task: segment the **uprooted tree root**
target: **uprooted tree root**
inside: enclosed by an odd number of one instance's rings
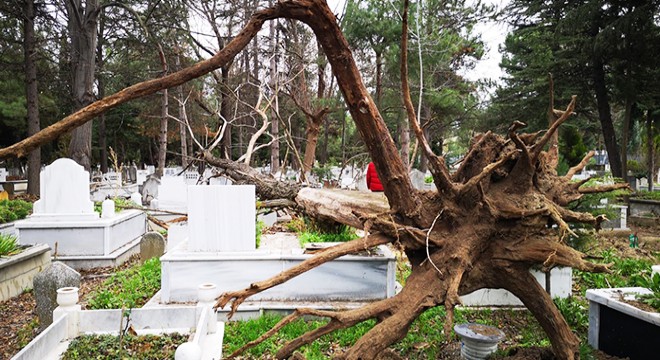
[[[367,227],[372,235],[333,247],[271,279],[253,284],[248,289],[222,294],[216,306],[232,305],[232,314],[245,299],[337,257],[379,244],[397,241],[403,246],[412,266],[412,272],[401,292],[393,297],[370,304],[362,308],[348,311],[323,311],[300,309],[284,319],[272,330],[235,352],[232,357],[272,336],[283,326],[304,314],[329,318],[329,323],[287,343],[277,353],[277,358],[288,358],[299,347],[335,330],[349,327],[369,319],[377,319],[377,324],[340,357],[348,359],[371,359],[405,336],[412,322],[424,311],[434,306],[444,306],[447,311],[444,333],[449,334],[453,325],[453,309],[460,301],[460,295],[482,288],[504,288],[518,297],[534,315],[551,340],[555,355],[562,359],[575,359],[579,342],[548,295],[529,272],[531,265],[542,265],[545,270],[560,265],[593,272],[608,272],[607,266],[586,262],[583,254],[566,245],[562,240],[572,232],[566,222],[590,224],[597,227],[603,218],[568,210],[564,207],[586,192],[606,191],[627,186],[620,184],[581,189],[583,182],[573,183],[568,176],[558,176],[553,168],[545,165],[551,161],[548,153],[541,150],[553,132],[570,114],[574,105],[573,100],[564,114],[542,138],[535,134],[519,134],[514,131],[523,124],[514,124],[507,138],[490,133],[483,134],[477,137],[458,171],[435,192],[414,191],[425,212],[414,216],[417,222],[394,211],[384,211],[377,203],[361,199],[358,206],[334,192],[308,189],[300,190],[295,199],[299,206],[315,215],[334,219],[353,226]],[[572,172],[581,170],[573,167]]]
[[[199,153],[202,159],[222,169],[237,182],[254,182],[261,200],[278,200],[278,204],[293,204],[312,216],[364,229],[371,235],[320,252],[312,258],[270,279],[253,284],[246,289],[221,295],[216,306],[232,305],[231,315],[245,299],[338,257],[380,244],[396,243],[403,248],[412,265],[412,271],[402,291],[393,297],[350,311],[323,311],[299,309],[263,336],[243,348],[257,344],[276,332],[285,324],[302,315],[328,317],[329,323],[285,344],[276,355],[286,359],[298,348],[325,334],[370,319],[376,319],[378,323],[339,358],[349,359],[373,359],[389,346],[404,337],[412,322],[427,309],[443,305],[447,311],[445,334],[451,332],[454,306],[460,303],[459,295],[483,288],[503,288],[515,294],[533,314],[550,338],[555,356],[560,359],[574,359],[578,351],[578,341],[548,295],[528,272],[531,266],[541,264],[546,270],[559,265],[594,272],[608,271],[607,267],[585,261],[583,254],[564,244],[563,240],[572,233],[568,223],[590,224],[597,228],[604,218],[568,210],[566,206],[584,194],[609,191],[628,186],[623,184],[586,188],[583,182],[571,183],[571,175],[581,170],[593,153],[562,177],[555,172],[557,161],[556,129],[572,115],[575,105],[575,97],[563,112],[550,107],[555,117],[546,133],[518,134],[524,123],[514,121],[506,138],[492,133],[477,135],[458,170],[451,175],[442,157],[434,156],[415,120],[410,124],[422,146],[422,154],[428,159],[437,192],[415,190],[384,122],[361,78],[351,52],[332,12],[324,0],[281,0],[271,7],[256,12],[240,33],[213,57],[170,75],[136,84],[95,102],[21,142],[0,150],[0,157],[21,156],[120,104],[196,78],[228,64],[258,33],[265,21],[281,18],[300,20],[312,29],[327,58],[352,118],[376,166],[387,199],[362,195],[305,188],[297,184],[282,183],[261,175],[246,165],[215,158],[208,149]],[[409,117],[414,120],[409,94],[404,83],[402,89]],[[402,52],[406,54],[406,41],[402,41]],[[404,82],[408,72],[401,66]],[[406,21],[407,2],[404,8],[404,25]]]

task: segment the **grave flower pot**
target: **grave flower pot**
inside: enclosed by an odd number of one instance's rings
[[[589,343],[593,348],[601,350],[611,355],[622,357],[627,357],[631,360],[651,359],[656,358],[660,350],[660,343],[656,340],[660,339],[660,313],[642,310],[630,304],[639,295],[652,293],[649,289],[638,287],[629,288],[593,289],[587,291],[586,296],[589,301],[589,330],[588,337]]]
[[[48,245],[42,244],[37,244],[26,248],[18,254],[0,258],[0,301],[4,301],[12,297],[21,294],[25,289],[33,288],[33,280],[36,275],[50,264],[51,260],[50,249]]]
[[[461,339],[461,357],[470,360],[480,360],[485,359],[491,354],[497,350],[499,342],[503,340],[506,335],[496,327],[473,323],[455,324],[454,330]]]

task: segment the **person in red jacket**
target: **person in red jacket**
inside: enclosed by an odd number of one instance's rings
[[[373,192],[383,192],[384,190],[383,186],[378,177],[374,163],[370,162],[368,165],[366,176],[367,187]]]

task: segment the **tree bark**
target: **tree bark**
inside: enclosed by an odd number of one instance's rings
[[[647,110],[646,113],[647,147],[648,173],[647,177],[648,181],[648,190],[649,192],[653,191],[653,185],[656,179],[655,174],[655,145],[653,140],[654,138],[654,116],[657,112],[656,108],[651,110]]]
[[[36,134],[40,129],[38,89],[36,58],[36,43],[34,26],[35,16],[36,18],[34,0],[25,0],[25,16],[23,24],[24,30],[24,53],[26,85],[27,113],[27,119],[28,137]],[[28,159],[28,187],[27,191],[30,195],[40,196],[41,148],[37,148],[30,152]]]
[[[99,12],[99,0],[85,0],[84,9],[82,0],[67,0],[66,5],[68,20],[68,27],[71,44],[72,84],[72,92],[74,110],[79,110],[94,102],[95,98],[93,88],[95,76],[95,55],[97,40],[97,24]],[[73,130],[69,148],[69,156],[87,171],[91,171],[92,157],[92,125],[91,120]]]
[[[157,176],[162,177],[164,174],[164,169],[166,165],[168,121],[169,119],[168,105],[169,101],[167,88],[162,90],[161,101],[161,112],[159,133],[158,164],[156,171]],[[162,77],[166,76],[168,71],[167,61],[162,47],[159,43],[157,47],[162,70]]]
[[[103,48],[105,41],[105,17],[104,15],[105,9],[102,9],[99,21],[99,37],[97,47],[98,77],[98,98],[101,99],[105,97],[105,78],[103,74],[104,67]],[[108,173],[108,155],[107,144],[106,123],[105,114],[101,114],[99,117],[98,137],[100,152],[100,169],[102,173]]]
[[[279,104],[277,97],[278,95],[276,91],[275,96],[276,96],[271,113],[271,135],[274,137],[270,147],[271,152],[270,163],[270,168],[271,174],[277,173],[280,169],[280,161],[279,122],[278,116]],[[269,32],[270,40],[270,77],[270,85],[272,92],[279,86],[279,82],[277,69],[278,39],[278,33],[275,28],[276,20],[270,22]],[[273,6],[273,1],[271,0],[269,5]]]
[[[597,54],[593,54],[593,74],[594,88],[596,97],[600,123],[602,128],[604,141],[607,151],[613,177],[623,178],[627,175],[622,172],[623,171],[619,147],[616,138],[616,133],[612,121],[610,105],[605,80],[605,74],[603,60]]]

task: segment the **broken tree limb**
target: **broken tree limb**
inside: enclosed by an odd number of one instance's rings
[[[296,265],[267,280],[251,284],[249,288],[234,292],[228,292],[223,294],[216,302],[215,307],[224,308],[227,304],[231,302],[231,310],[226,317],[231,318],[238,308],[241,303],[245,301],[248,297],[266,290],[289,280],[316,267],[341,256],[353,253],[391,242],[391,238],[378,234],[373,234],[368,236],[330,247],[321,251],[317,252],[315,256]]]

